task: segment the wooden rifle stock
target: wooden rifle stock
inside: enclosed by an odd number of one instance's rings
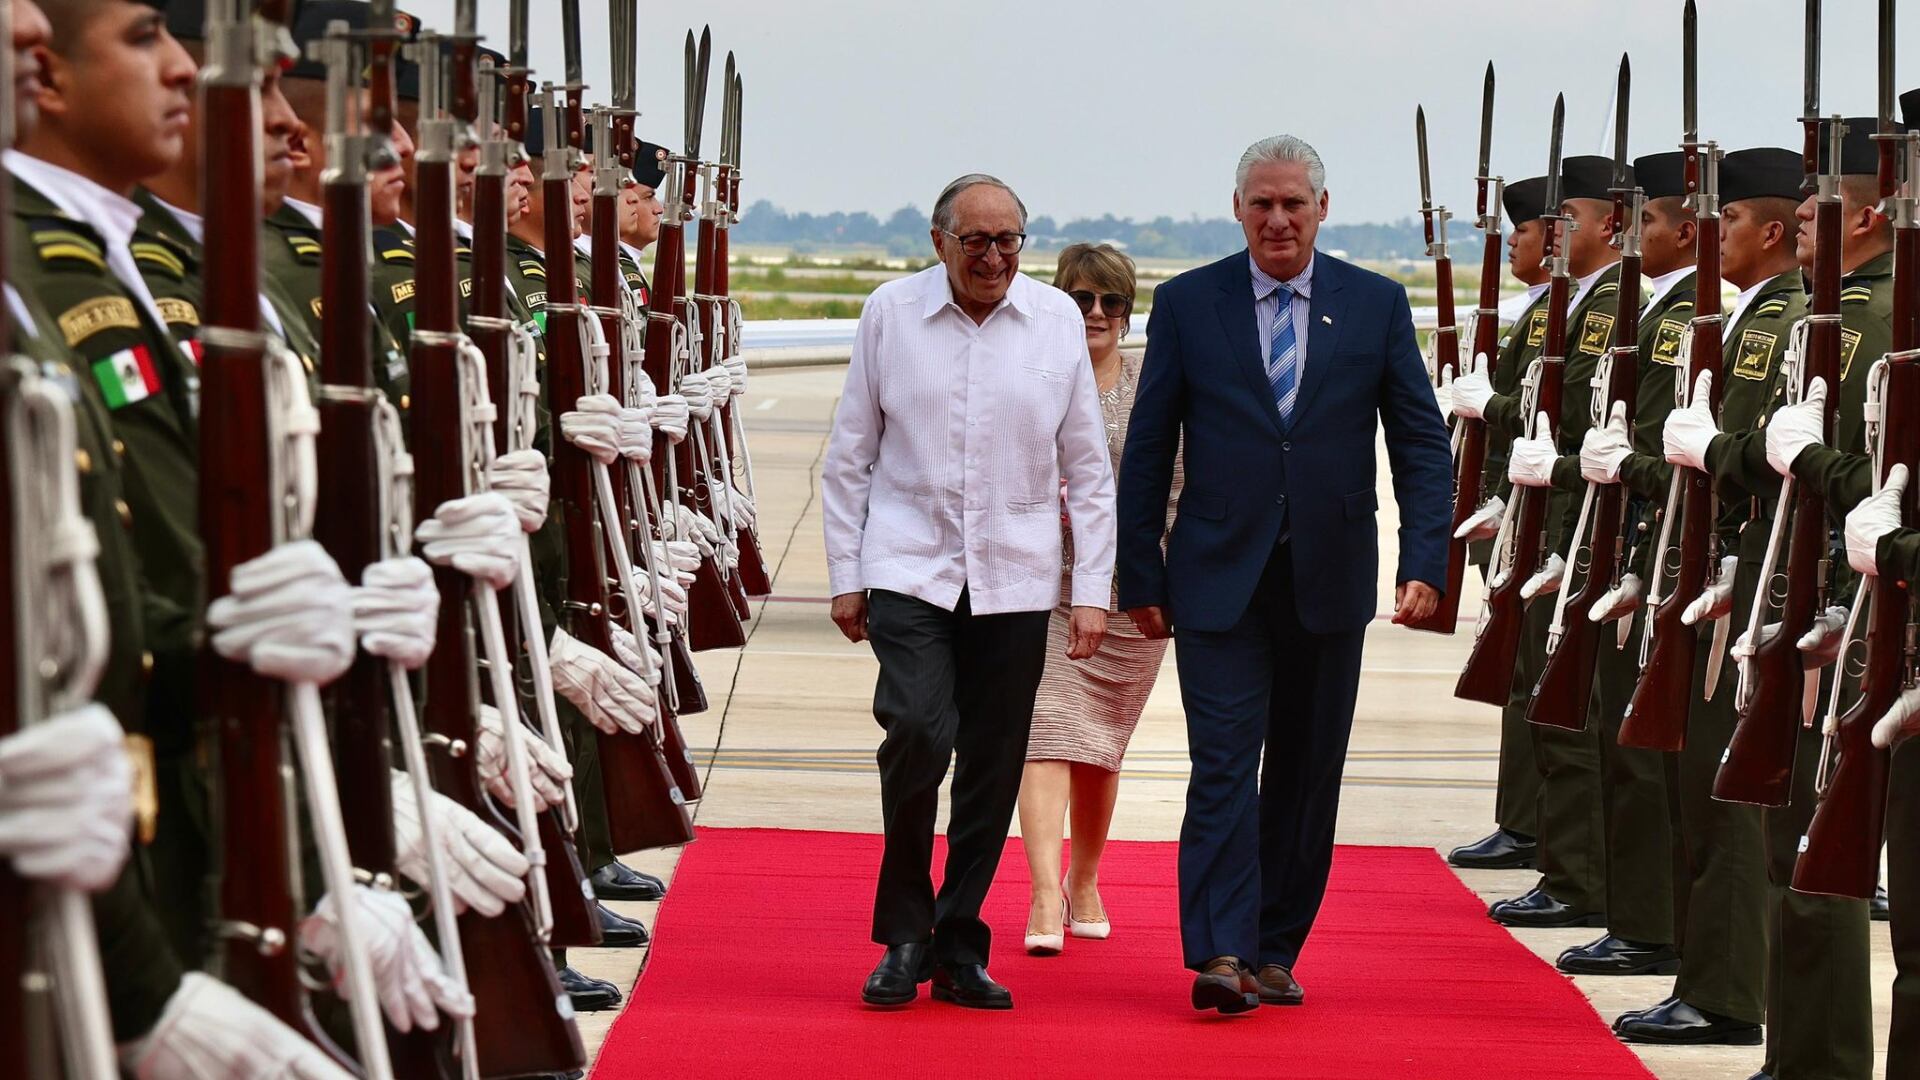
[[[1775,513],[1792,513],[1789,551],[1778,631],[1769,639],[1755,645],[1748,666],[1751,691],[1741,703],[1740,715],[1713,785],[1715,799],[1775,807],[1788,804],[1800,730],[1807,672],[1797,641],[1813,624],[1825,586],[1822,565],[1827,558],[1829,533],[1824,496],[1815,484],[1791,483],[1791,509],[1783,498]],[[1816,249],[1806,356],[1802,361],[1801,386],[1810,386],[1813,378],[1823,379],[1828,392],[1822,433],[1827,444],[1832,443],[1839,396],[1840,352],[1839,297],[1841,285],[1841,208],[1837,198],[1816,205]],[[1753,603],[1762,615],[1771,606],[1772,580],[1762,580]]]
[[[410,348],[413,437],[418,445],[435,447],[435,452],[416,455],[415,520],[428,521],[443,502],[468,495],[468,462],[457,449],[464,444],[466,419],[454,335],[458,325],[451,134],[436,131],[430,139],[426,125],[450,128],[448,120],[423,117],[422,154],[416,166],[416,333]],[[533,916],[523,902],[492,918],[470,909],[459,916],[461,944],[468,961],[469,984],[480,1016],[514,1018],[512,1023],[482,1022],[474,1025],[479,1061],[484,1076],[576,1070],[585,1063],[585,1053],[549,956],[537,938]],[[483,793],[476,769],[477,664],[468,623],[468,604],[493,601],[467,575],[450,567],[436,566],[433,574],[440,597],[436,647],[426,666],[426,726],[443,740],[446,751],[431,758],[434,787],[517,842],[517,833]]]
[[[708,285],[709,294],[720,298],[718,319],[728,319],[730,310],[730,221],[737,211],[738,173],[730,165],[722,164],[718,168],[716,184],[719,194],[720,220],[709,252],[700,259],[701,268],[711,263],[712,279]],[[735,538],[740,555],[738,574],[745,594],[751,598],[771,595],[772,585],[756,530],[742,526],[736,529]],[[717,409],[715,417],[730,475],[736,439],[744,452],[746,434],[737,422],[729,419],[731,409]],[[729,326],[726,340],[730,349],[738,350],[742,345],[732,338]]]
[[[1704,589],[1715,558],[1715,503],[1710,475],[1676,464],[1673,475],[1681,493],[1678,552],[1669,589],[1647,616],[1647,655],[1616,740],[1620,746],[1678,752],[1685,747],[1700,631],[1682,621],[1686,608]],[[1711,372],[1710,408],[1717,417],[1723,391],[1720,292],[1710,284],[1720,281],[1720,220],[1716,201],[1704,212],[1697,212],[1697,280],[1704,284],[1698,291],[1688,365],[1681,377],[1688,394],[1699,373]],[[1702,191],[1703,159],[1719,153],[1711,144],[1688,144],[1685,171],[1688,190],[1707,200],[1717,199],[1717,185],[1711,193]],[[1653,588],[1668,572],[1670,553],[1664,550],[1655,553]],[[1717,170],[1717,159],[1704,162],[1704,169]]]
[[[1515,486],[1513,494],[1516,527],[1511,542],[1514,554],[1508,576],[1488,596],[1489,614],[1456,687],[1455,697],[1500,706],[1507,705],[1524,627],[1524,606],[1519,590],[1543,559],[1549,497],[1549,490]],[[1538,370],[1535,399],[1523,418],[1524,430],[1532,434],[1535,414],[1546,414],[1550,431],[1557,429],[1562,396],[1567,322],[1568,278],[1556,274],[1549,286],[1546,336]]]
[[[1587,552],[1581,586],[1564,597],[1558,640],[1552,639],[1546,664],[1528,702],[1526,719],[1531,723],[1577,731],[1586,728],[1601,640],[1606,628],[1588,617],[1588,612],[1618,580],[1616,553],[1624,549],[1626,490],[1623,484],[1588,484],[1591,512],[1587,534],[1570,536],[1566,561],[1569,589],[1573,573],[1582,568],[1581,549]],[[1603,392],[1595,397],[1600,404],[1599,425],[1609,424],[1615,405],[1624,406],[1626,422],[1632,423],[1637,405],[1641,259],[1637,251],[1622,256],[1612,350],[1602,362],[1609,373]],[[1625,215],[1639,213],[1639,199],[1615,192],[1615,236],[1628,237]]]

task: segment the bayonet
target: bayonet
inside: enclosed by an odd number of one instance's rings
[[[1423,213],[1431,211],[1433,207],[1429,165],[1427,132],[1423,106],[1416,106],[1416,128],[1418,171]]]
[[[1894,197],[1899,188],[1898,165],[1904,136],[1894,121],[1895,79],[1895,0],[1881,0],[1879,8],[1877,127],[1874,137],[1878,146],[1878,188],[1883,199]],[[1888,208],[1883,203],[1883,213]]]
[[[687,71],[686,104],[686,154],[691,161],[698,161],[702,134],[706,95],[708,85],[711,47],[711,32],[709,27],[703,29],[696,51],[692,32],[688,33],[686,48]]]
[[[723,81],[723,106],[719,162],[723,165],[732,165],[735,160],[735,149],[734,111],[738,104],[735,92],[737,78],[735,56],[730,50],[726,58]]]
[[[1495,87],[1495,72],[1493,63],[1489,60],[1484,77],[1478,157],[1478,177],[1490,176]],[[1485,213],[1485,208],[1480,212]]]
[[[1801,120],[1803,127],[1803,172],[1811,177],[1818,169],[1820,127],[1821,35],[1821,0],[1807,0],[1805,16],[1803,75],[1803,106]]]
[[[509,11],[509,46],[508,57],[511,68],[523,70],[529,68],[527,31],[528,23],[528,0],[510,0]]]
[[[1622,54],[1617,81],[1614,132],[1614,165],[1613,188],[1623,190],[1628,188],[1628,173],[1631,164],[1628,155],[1629,133],[1629,107],[1631,76],[1630,59],[1628,55]]]
[[[732,162],[735,168],[736,182],[740,165],[743,124],[743,77],[736,76],[733,87],[734,107]]]
[[[610,0],[610,23],[611,31],[610,54],[612,77],[611,105],[616,111],[633,112],[636,106],[637,32],[636,0]]]
[[[582,106],[583,92],[587,88],[583,80],[579,10],[579,0],[561,0],[562,10],[566,121],[566,145],[576,151],[585,151],[585,122]],[[553,119],[552,114],[547,114],[549,121]]]
[[[1551,218],[1561,217],[1562,190],[1561,169],[1565,113],[1564,93],[1556,96],[1551,128],[1549,161],[1546,175],[1547,189],[1543,216]]]
[[[497,73],[505,80],[506,96],[502,119],[507,138],[514,144],[522,143],[526,133],[531,73],[528,60],[528,0],[510,0],[508,66]]]
[[[1698,30],[1695,0],[1687,0],[1683,17],[1683,142],[1689,144],[1698,143]]]

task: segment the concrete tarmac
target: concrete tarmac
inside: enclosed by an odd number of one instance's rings
[[[882,735],[869,711],[877,667],[868,646],[847,644],[827,617],[828,590],[818,498],[818,471],[844,369],[753,374],[743,405],[751,441],[760,535],[774,580],[774,597],[755,603],[755,617],[746,646],[697,656],[713,708],[684,722],[709,779],[696,822],[705,827],[778,827],[877,832],[881,827],[878,779],[872,757]],[[1431,846],[1443,852],[1490,830],[1500,717],[1495,709],[1454,699],[1451,688],[1471,645],[1479,592],[1471,581],[1461,608],[1467,620],[1452,637],[1417,633],[1389,625],[1397,518],[1384,452],[1379,483],[1382,576],[1377,620],[1369,635],[1337,836],[1342,844]],[[1187,775],[1184,725],[1171,651],[1127,756],[1111,835],[1120,839],[1169,840],[1177,838]],[[1661,1080],[1742,1080],[1762,1065],[1761,1048],[1635,1048]],[[1599,1014],[1596,1024],[1665,998],[1671,977],[1604,978],[1574,978]],[[633,991],[646,950],[576,949],[569,952],[579,969]],[[1882,1078],[1894,967],[1885,923],[1873,926],[1875,1029]],[[1488,902],[1520,894],[1534,883],[1532,871],[1468,871],[1461,878]],[[1550,964],[1559,951],[1597,938],[1597,930],[1516,930],[1515,936]],[[579,1018],[590,1053],[597,1052],[616,1014],[605,1012]],[[651,852],[625,860],[637,868],[670,876],[678,852]],[[1528,1037],[1489,1016],[1487,1039],[1503,1041]],[[611,904],[652,926],[658,904]],[[1402,927],[1410,952],[1421,947],[1418,927]],[[1166,978],[1181,983],[1188,977],[1169,955]],[[1551,1047],[1542,1046],[1542,1077],[1551,1076]],[[1018,942],[1019,927],[1003,927],[1000,940]],[[1459,1076],[1472,1077],[1471,1062],[1462,1062]]]

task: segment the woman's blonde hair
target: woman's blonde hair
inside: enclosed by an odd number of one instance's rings
[[[1131,258],[1110,244],[1076,243],[1065,248],[1059,255],[1054,280],[1056,286],[1064,291],[1074,286],[1086,286],[1097,292],[1109,292],[1123,294],[1131,300],[1136,298],[1136,266]]]

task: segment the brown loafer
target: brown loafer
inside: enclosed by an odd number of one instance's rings
[[[1304,999],[1303,989],[1293,977],[1289,969],[1276,964],[1266,964],[1259,969],[1255,978],[1258,988],[1258,1000],[1265,1005],[1296,1006],[1302,1004]]]
[[[1256,1010],[1259,1004],[1258,986],[1251,973],[1241,961],[1232,957],[1219,957],[1209,962],[1195,978],[1191,998],[1194,1009],[1203,1011],[1211,1009],[1223,1014],[1235,1014]]]

